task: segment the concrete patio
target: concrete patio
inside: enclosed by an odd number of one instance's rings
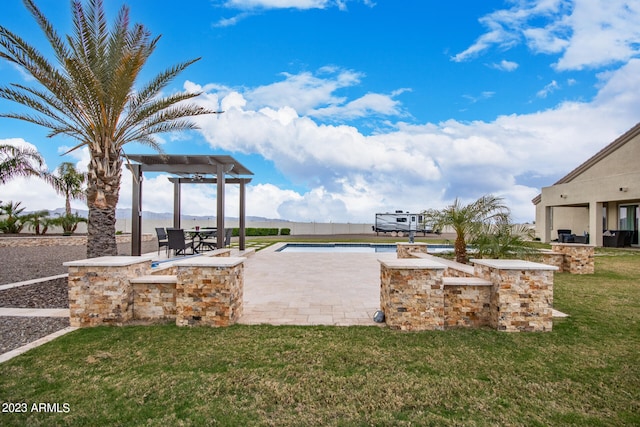
[[[380,308],[380,266],[378,259],[395,259],[396,253],[298,253],[276,252],[283,244],[276,244],[257,253],[245,260],[244,295],[244,309],[239,324],[303,325],[377,325],[372,319],[374,312]]]

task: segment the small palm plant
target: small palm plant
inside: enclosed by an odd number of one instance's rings
[[[25,223],[25,216],[21,214],[25,208],[20,206],[22,202],[13,202],[11,201],[4,204],[0,205],[0,215],[6,216],[0,221],[0,231],[6,234],[16,234],[21,232]]]
[[[526,224],[513,224],[508,220],[493,224],[485,225],[477,236],[474,237],[471,243],[475,249],[475,257],[480,258],[504,259],[515,258],[527,258],[536,253],[537,249],[531,246],[531,242],[534,237],[533,231]]]
[[[467,241],[472,240],[482,232],[483,228],[490,224],[504,222],[509,215],[509,210],[507,206],[503,204],[503,199],[492,195],[486,195],[467,205],[463,205],[457,197],[453,204],[441,210],[431,209],[424,212],[425,220],[432,225],[437,230],[442,230],[448,227],[452,228],[456,234],[454,249],[457,262],[465,263],[468,261],[467,254]]]
[[[77,211],[77,213],[60,215],[52,220],[52,224],[59,226],[63,229],[63,235],[68,236],[72,234],[76,231],[78,224],[87,222],[87,219],[78,215]]]
[[[50,212],[47,210],[39,210],[26,215],[24,221],[30,229],[33,229],[36,235],[45,234],[48,230],[48,228],[51,223]]]

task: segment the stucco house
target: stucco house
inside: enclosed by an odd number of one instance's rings
[[[638,246],[638,229],[640,213],[640,122],[638,124],[551,186],[542,188],[542,193],[532,200],[536,208],[536,234],[544,243],[558,239],[558,230],[565,232],[569,230],[578,237],[577,242],[584,242],[584,235],[588,233],[588,244],[596,246],[620,246],[612,236],[624,236],[626,245]],[[620,233],[616,230],[628,230]]]

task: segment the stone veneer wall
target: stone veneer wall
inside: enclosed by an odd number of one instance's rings
[[[79,246],[86,245],[87,241],[87,235],[51,236],[43,235],[45,236],[21,237],[4,237],[0,238],[0,247],[30,247],[53,246]],[[129,243],[132,235],[126,234],[116,235],[116,243]],[[142,234],[142,241],[150,241],[156,238],[151,234]]]
[[[133,307],[133,320],[175,320],[176,316],[176,284],[177,280],[175,276],[161,276],[153,275],[131,280],[133,287],[134,298]]]
[[[444,330],[444,293],[442,281],[445,266],[429,260],[419,259],[400,259],[402,260],[381,261],[381,286],[380,293],[381,307],[385,314],[385,321],[389,327],[406,331],[433,330]]]
[[[540,260],[542,263],[553,266],[558,267],[558,272],[564,272],[564,259],[565,257],[563,253],[551,251],[541,251],[538,257],[534,256],[532,260],[535,261]]]
[[[583,244],[561,243],[552,243],[552,251],[564,254],[562,271],[570,272],[572,274],[594,274],[595,270],[595,247],[593,246]]]
[[[385,321],[390,328],[405,330],[439,330],[454,327],[473,327],[490,326],[502,331],[514,332],[525,331],[552,331],[553,275],[558,267],[523,260],[474,260],[474,277],[465,277],[467,268],[460,268],[458,277],[448,274],[449,270],[457,271],[442,262],[418,253],[416,258],[405,258],[388,261],[381,260],[381,307],[385,314]]]
[[[175,319],[178,326],[191,325],[227,326],[235,323],[242,314],[244,258],[229,257],[229,253],[220,253],[219,256],[189,258],[175,262],[173,266],[162,270],[165,274],[152,275],[151,259],[146,257],[103,257],[64,263],[69,269],[70,324],[77,327],[87,327],[108,324],[120,325],[133,320],[158,320]],[[173,270],[175,275],[169,274]]]
[[[244,258],[224,257],[220,258],[208,257],[198,257],[187,263],[177,263],[176,305],[176,324],[179,326],[194,325],[227,326],[234,324],[242,314],[243,287],[244,283]]]
[[[552,331],[553,279],[553,274],[557,267],[527,261],[515,260],[474,260],[476,276],[492,282],[493,286],[491,297],[491,326],[501,331],[513,332],[524,331]]]
[[[444,305],[445,329],[457,327],[471,327],[476,328],[484,326],[489,326],[491,323],[491,300],[492,286],[491,282],[476,278],[458,277],[446,277],[443,279],[444,291]]]
[[[68,269],[70,323],[71,327],[84,327],[108,324],[120,325],[131,320],[133,316],[133,288],[128,279],[146,274],[151,269],[151,259],[143,257],[125,257],[112,256],[63,263]]]

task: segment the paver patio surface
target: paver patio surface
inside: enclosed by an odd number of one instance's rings
[[[244,301],[243,314],[238,323],[246,324],[299,325],[378,325],[371,319],[380,306],[380,268],[379,259],[395,259],[396,253],[298,253],[276,252],[280,244],[258,252],[246,260],[244,274]]]

